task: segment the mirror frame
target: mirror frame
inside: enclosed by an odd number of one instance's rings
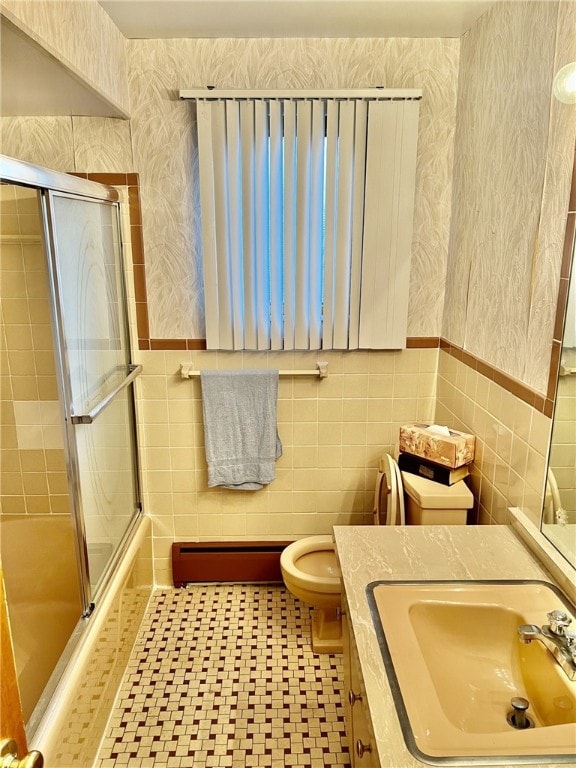
[[[557,305],[554,329],[548,385],[548,397],[552,398],[554,406],[551,416],[551,424],[544,486],[543,501],[540,520],[540,531],[571,565],[576,565],[576,545],[569,555],[559,547],[557,541],[551,540],[545,527],[546,486],[551,453],[554,421],[559,384],[559,378],[562,356],[564,330],[566,322],[570,284],[571,277],[576,280],[575,252],[576,246],[576,150],[575,152],[563,250],[559,284]]]

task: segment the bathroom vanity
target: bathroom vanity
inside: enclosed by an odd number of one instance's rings
[[[334,527],[334,537],[343,581],[344,663],[345,682],[344,697],[352,768],[421,768],[423,764],[407,748],[397,711],[393,690],[398,681],[390,682],[365,588],[374,582],[433,581],[533,580],[554,583],[550,575],[510,528],[506,526],[458,526],[368,527]],[[544,757],[541,762],[529,764],[543,766],[576,765],[576,761],[558,763]],[[511,758],[505,758],[499,762],[511,768],[524,764]],[[489,757],[484,763],[476,758],[468,764],[492,764]],[[576,725],[574,725],[574,750],[576,754]],[[550,611],[560,606],[550,604]],[[546,623],[545,614],[540,623]]]

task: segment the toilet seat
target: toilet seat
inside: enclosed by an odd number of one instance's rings
[[[405,511],[403,485],[401,472],[395,459],[388,454],[384,454],[380,459],[376,485],[373,514],[374,514],[374,525],[405,525]]]

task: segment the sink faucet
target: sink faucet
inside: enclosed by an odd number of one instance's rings
[[[540,627],[530,624],[518,626],[518,633],[520,642],[527,644],[534,640],[541,642],[554,657],[570,680],[576,680],[576,633],[567,629],[572,620],[564,611],[555,610],[547,614],[549,624]]]

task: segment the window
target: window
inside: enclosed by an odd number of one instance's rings
[[[398,348],[405,346],[416,155],[419,91],[339,92],[331,95],[307,92],[284,95],[202,92],[202,98],[181,91],[182,98],[197,98],[197,112],[207,347],[211,349],[252,350]]]

